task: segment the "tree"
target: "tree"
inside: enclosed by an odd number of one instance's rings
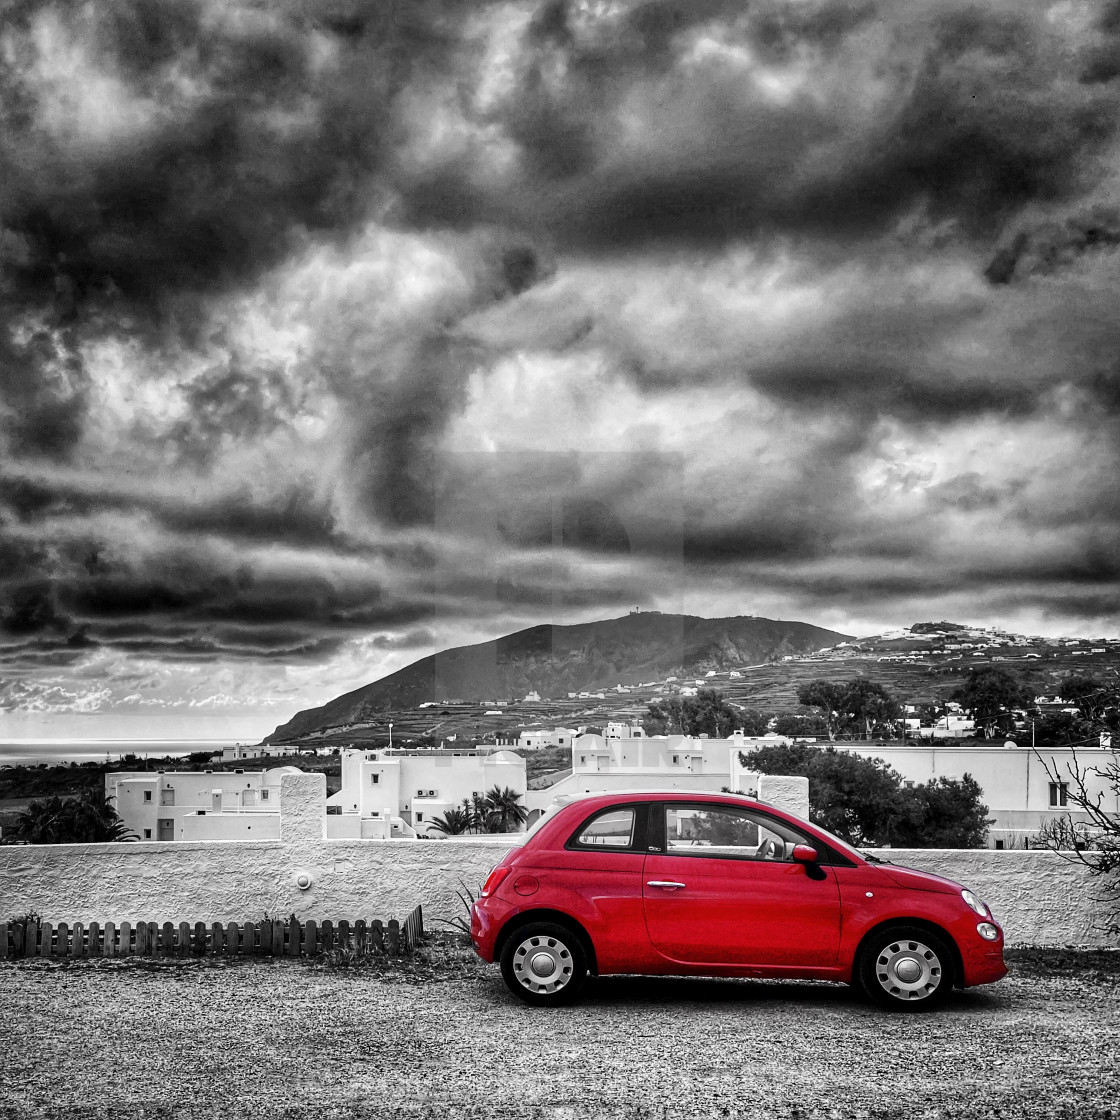
[[[799,688],[797,693],[798,703],[808,707],[817,708],[824,723],[830,740],[834,741],[844,721],[843,704],[844,686],[820,678]]]
[[[863,737],[870,740],[876,728],[890,725],[900,715],[900,708],[883,686],[864,677],[856,677],[846,682],[832,682],[822,679],[810,682],[798,690],[798,699],[801,704],[818,709],[828,731],[830,740],[835,740],[837,734],[849,726],[862,727]]]
[[[842,709],[846,712],[849,721],[858,724],[863,723],[865,739],[871,739],[874,730],[883,727],[890,729],[893,721],[899,717],[901,709],[882,685],[862,677],[856,677],[845,687],[841,702]]]
[[[1091,733],[1083,719],[1068,712],[1053,712],[1040,716],[1034,720],[1031,730],[1031,745],[1037,748],[1061,749],[1082,745]]]
[[[762,737],[768,732],[772,717],[767,713],[758,709],[751,709],[743,708],[738,713],[738,720],[733,730],[741,729],[747,737]]]
[[[495,785],[485,795],[481,817],[482,826],[486,832],[499,833],[514,832],[526,822],[528,812],[521,802],[521,794],[509,787],[503,789]]]
[[[981,800],[983,791],[973,777],[966,773],[961,780],[943,777],[902,789],[904,813],[894,833],[894,845],[904,847],[977,848],[985,846],[989,824],[987,817],[988,808]]]
[[[805,744],[773,744],[746,753],[740,752],[740,761],[746,768],[770,774],[801,775],[809,778],[810,820],[854,845],[891,844],[893,828],[903,812],[900,802],[901,779],[881,760],[865,758],[833,747],[821,748]]]
[[[1007,671],[992,667],[971,669],[965,684],[953,692],[952,697],[970,712],[973,719],[984,727],[984,738],[990,739],[996,736],[1001,724],[1006,728],[1013,711],[1030,705],[1033,699],[1033,693]]]
[[[792,713],[784,713],[775,718],[773,730],[778,734],[790,738],[817,738],[828,734],[828,728],[823,718],[818,715],[807,715]]]
[[[1116,731],[1120,713],[1120,697],[1108,689],[1090,688],[1087,678],[1070,678],[1064,683],[1062,697],[1077,703],[1083,718],[1076,722],[1081,744],[1092,743],[1101,756],[1090,765],[1078,751],[1078,743],[1071,744],[1071,759],[1062,765],[1052,757],[1044,757],[1036,747],[1035,753],[1051,781],[1064,786],[1068,808],[1078,812],[1080,819],[1075,820],[1070,812],[1054,817],[1043,823],[1038,839],[1043,846],[1085,866],[1100,883],[1099,901],[1112,902],[1115,914],[1107,932],[1120,935],[1120,813],[1107,807],[1120,801],[1120,750],[1117,745]],[[1100,750],[1107,743],[1113,744],[1110,750]]]
[[[472,811],[466,807],[454,807],[447,810],[443,816],[432,818],[431,823],[439,830],[448,835],[459,835],[469,831],[473,824],[474,819]]]
[[[962,847],[983,847],[987,832],[987,807],[980,802],[981,788],[969,774],[960,781],[941,779],[912,787],[904,786],[901,777],[881,759],[871,759],[832,747],[820,748],[805,744],[777,744],[739,755],[742,766],[765,773],[799,775],[809,778],[810,820],[857,846]]]
[[[713,738],[725,738],[743,724],[742,715],[738,709],[728,703],[716,689],[699,689],[695,696],[671,699],[667,701],[657,701],[648,705],[648,716],[641,722],[646,735],[660,735],[679,734],[693,736],[705,734]]]
[[[1118,703],[1116,689],[1103,684],[1094,678],[1076,675],[1072,675],[1062,681],[1058,693],[1061,699],[1077,706],[1082,719],[1087,720],[1101,719],[1110,709],[1114,709]]]
[[[134,840],[138,837],[128,829],[101,789],[87,789],[76,797],[64,799],[56,795],[40,800],[32,801],[17,819],[9,835],[13,841],[34,844],[113,842]]]

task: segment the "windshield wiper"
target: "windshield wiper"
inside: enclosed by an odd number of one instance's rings
[[[862,850],[861,849],[860,855],[867,861],[873,864],[889,864],[892,862]]]

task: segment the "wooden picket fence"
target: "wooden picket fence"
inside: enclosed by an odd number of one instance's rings
[[[352,958],[379,955],[397,958],[413,952],[423,935],[422,909],[418,904],[404,921],[325,921],[271,920],[220,923],[124,922],[57,924],[32,920],[0,922],[0,958],[53,957],[200,956],[204,955],[296,957],[337,952]]]

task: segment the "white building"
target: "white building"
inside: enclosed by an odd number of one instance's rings
[[[520,732],[516,739],[508,738],[500,739],[501,743],[520,749],[529,750],[536,750],[552,747],[569,747],[578,733],[577,729],[561,727],[555,727],[550,730],[529,730]]]
[[[718,793],[722,788],[735,788],[735,773],[739,771],[738,754],[775,742],[775,738],[746,737],[738,730],[729,738],[714,739],[681,735],[646,736],[639,726],[611,722],[606,725],[603,735],[585,734],[577,737],[572,746],[572,772],[545,789],[528,791],[525,801],[531,824],[555,797],[616,790],[649,789],[689,789]]]
[[[1037,755],[1031,747],[1008,745],[999,740],[986,741],[968,740],[967,744],[905,745],[846,742],[831,745],[865,757],[882,759],[906,781],[919,785],[941,777],[960,779],[969,773],[981,787],[991,822],[988,844],[993,847],[1019,847],[1049,819],[1067,815],[1075,822],[1085,822],[1088,817],[1069,802],[1070,791],[1076,789],[1073,774],[1078,766],[1088,772],[1087,786],[1092,797],[1101,794],[1103,810],[1120,815],[1120,795],[1099,771],[1117,758],[1110,749],[1095,746],[1070,750],[1041,749]]]
[[[972,738],[975,733],[975,721],[970,718],[952,714],[946,714],[937,720],[933,726],[921,726],[920,720],[906,720],[907,731],[921,738],[938,740],[945,739],[957,739]]]
[[[509,751],[396,750],[342,751],[342,788],[327,799],[326,838],[373,838],[412,837],[423,831],[434,832],[430,820],[493,788],[510,789],[523,797],[526,791],[525,759]],[[143,840],[210,840],[277,839],[280,835],[279,785],[283,773],[300,773],[297,767],[285,766],[263,771],[123,772],[106,775],[106,793],[127,827]]]
[[[927,744],[896,745],[868,742],[820,743],[871,758],[881,758],[907,782],[920,785],[940,777],[961,779],[969,773],[981,787],[991,823],[988,842],[991,847],[1021,847],[1050,818],[1067,815],[1075,822],[1084,822],[1087,816],[1070,803],[1070,791],[1076,789],[1072,771],[1078,764],[1089,771],[1087,786],[1092,796],[1100,793],[1104,810],[1120,816],[1120,795],[1100,772],[1117,757],[1107,746],[1079,749],[1075,759],[1073,751],[1044,750],[1041,761],[1031,748],[953,739]],[[572,746],[572,773],[545,789],[528,791],[525,802],[533,822],[555,797],[634,789],[753,790],[758,778],[739,763],[739,755],[786,739],[777,736],[745,737],[740,731],[725,740],[680,736],[644,736],[639,728],[623,724],[608,724],[603,735],[581,735]]]
[[[342,755],[342,788],[327,799],[327,836],[347,838],[372,838],[437,831],[431,825],[431,820],[494,788],[509,789],[524,797],[527,788],[525,759],[511,751],[439,750],[343,750]]]
[[[254,760],[264,758],[285,757],[298,752],[291,745],[245,744],[239,744],[223,747],[221,757],[223,762],[249,760]]]
[[[262,771],[124,771],[105,774],[105,794],[126,826],[142,840],[270,839],[279,837],[279,787],[282,774],[299,772],[298,767],[284,766]]]

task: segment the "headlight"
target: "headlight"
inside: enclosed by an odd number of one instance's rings
[[[999,936],[999,932],[996,926],[988,922],[982,922],[977,925],[977,931],[982,938],[988,941],[993,941],[997,940]]]
[[[966,889],[961,892],[964,902],[976,913],[982,917],[990,917],[990,912],[986,905],[978,899],[972,891]]]

